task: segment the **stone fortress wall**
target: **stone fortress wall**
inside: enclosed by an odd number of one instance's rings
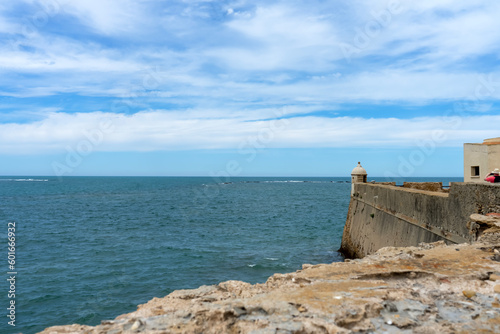
[[[449,189],[443,189],[441,183],[405,183],[402,188],[389,183],[374,183],[354,182],[352,186],[351,199],[340,250],[349,258],[360,258],[373,253],[382,247],[393,246],[397,247],[416,246],[420,243],[424,242],[428,243],[442,240],[449,244],[456,244],[475,241],[483,232],[492,228],[496,219],[487,215],[493,213],[500,213],[500,184],[474,183],[452,183]],[[357,166],[353,172],[362,172]]]

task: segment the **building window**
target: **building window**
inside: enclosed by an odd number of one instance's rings
[[[479,177],[480,175],[480,170],[479,166],[472,166],[471,169],[471,176],[474,177]]]

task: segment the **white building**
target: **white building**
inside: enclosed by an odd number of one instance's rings
[[[480,182],[484,181],[485,176],[496,168],[500,168],[500,137],[487,139],[482,143],[468,143],[464,144],[464,182]]]

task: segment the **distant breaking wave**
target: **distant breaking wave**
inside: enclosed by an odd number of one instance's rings
[[[350,183],[350,181],[344,180],[319,181],[305,180],[263,180],[261,181],[245,181],[229,182],[225,182],[209,184],[204,184],[202,185],[206,187],[216,185],[229,185],[233,184],[250,183],[258,184],[273,183]]]
[[[333,180],[329,181],[322,181],[302,180],[265,180],[263,181],[243,181],[243,183],[348,183],[351,181],[336,180],[338,181]]]
[[[29,178],[31,179],[0,179],[0,181],[19,182],[46,182],[50,180],[46,179],[33,179]]]

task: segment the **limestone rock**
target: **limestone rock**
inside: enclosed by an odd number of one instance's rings
[[[476,297],[476,292],[471,290],[465,290],[461,292],[463,293],[463,295],[468,298],[469,298],[469,299],[474,297],[475,295]]]
[[[500,226],[500,217],[477,214],[472,214],[470,217],[471,221],[489,226]]]
[[[489,280],[494,281],[500,281],[500,275],[498,274],[491,274],[489,278]]]

